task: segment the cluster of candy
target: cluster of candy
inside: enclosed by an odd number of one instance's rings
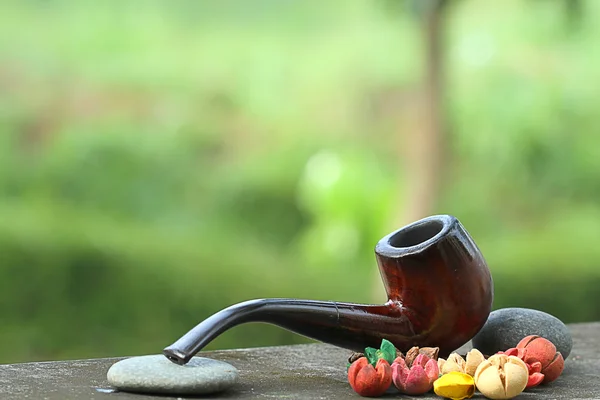
[[[436,394],[443,397],[458,400],[472,397],[476,390],[491,399],[509,399],[515,397],[525,389],[553,381],[559,377],[565,367],[562,355],[550,341],[541,337],[532,335],[521,340],[516,347],[487,358],[476,349],[470,350],[465,358],[454,352],[446,359],[438,358],[438,348],[422,348],[414,347],[405,355],[398,351],[390,341],[383,340],[380,349],[366,348],[364,353],[356,353],[351,356],[348,366],[348,379],[353,390],[362,396],[373,397],[382,395],[393,385],[399,392],[410,395],[423,394],[433,389]]]

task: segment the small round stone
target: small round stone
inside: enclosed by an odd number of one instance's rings
[[[515,347],[522,338],[531,335],[538,335],[551,341],[566,360],[571,351],[572,345],[572,338],[569,330],[564,323],[557,318],[542,311],[523,308],[504,308],[492,312],[483,328],[472,340],[473,347],[479,349],[483,354],[490,355]]]
[[[238,373],[236,368],[225,362],[199,357],[194,357],[185,365],[178,365],[170,361],[164,355],[149,355],[124,359],[111,366],[107,373],[107,378],[110,384],[120,390],[130,392],[164,394],[208,394],[222,391],[230,387],[237,381]]]

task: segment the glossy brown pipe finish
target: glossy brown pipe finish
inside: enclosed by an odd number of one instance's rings
[[[162,352],[171,360],[179,364],[186,364],[191,357],[224,331],[238,324],[249,322],[264,322],[271,323],[311,338],[353,350],[361,350],[368,346],[377,347],[383,338],[390,340],[403,352],[413,346],[439,346],[441,355],[446,355],[471,339],[482,327],[490,313],[493,297],[493,286],[491,276],[484,259],[474,242],[457,219],[446,214],[423,219],[394,232],[380,240],[375,249],[378,264],[389,301],[383,305],[370,305],[291,299],[267,299],[247,301],[224,309],[205,320]]]

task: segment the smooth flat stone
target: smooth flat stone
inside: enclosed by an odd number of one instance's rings
[[[547,313],[537,310],[522,308],[504,308],[492,312],[483,328],[472,340],[473,347],[477,348],[484,354],[490,355],[516,346],[520,340],[529,335],[538,335],[551,341],[561,353],[565,360],[570,354],[573,342],[569,330],[564,323],[557,318]]]
[[[117,389],[130,392],[162,394],[208,394],[223,391],[237,382],[238,372],[236,368],[225,362],[199,357],[193,357],[187,365],[178,365],[170,361],[164,355],[148,355],[122,360],[111,366],[107,373],[108,382]]]

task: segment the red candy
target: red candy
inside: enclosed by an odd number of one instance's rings
[[[524,338],[517,344],[516,348],[512,348],[500,353],[508,355],[514,355],[521,359],[527,364],[529,371],[529,378],[527,388],[534,387],[542,383],[548,383],[557,379],[561,374],[564,368],[564,359],[561,353],[557,351],[556,347],[553,343],[546,339],[536,335],[531,335]]]
[[[392,371],[388,362],[382,358],[378,360],[375,367],[371,365],[366,357],[361,357],[352,363],[348,371],[348,381],[355,392],[362,396],[369,397],[374,397],[382,395],[391,386],[392,380]]]

